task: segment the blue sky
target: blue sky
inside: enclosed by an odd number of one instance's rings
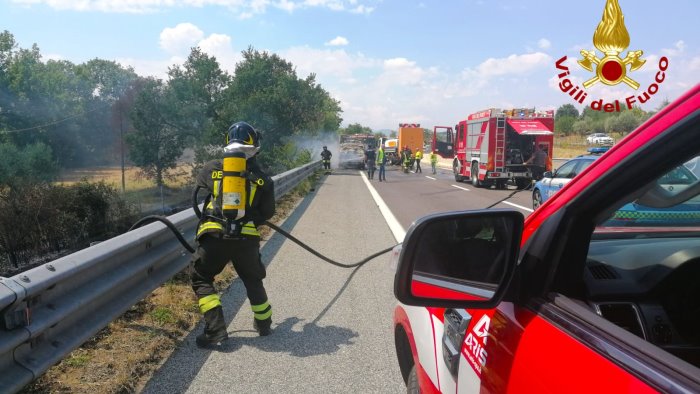
[[[184,61],[191,46],[199,46],[206,52],[217,57],[223,68],[230,71],[248,46],[277,53],[294,64],[300,77],[316,72],[317,80],[342,104],[344,124],[357,122],[375,129],[395,129],[400,122],[419,122],[425,127],[454,124],[471,113],[487,108],[534,107],[548,109],[575,102],[559,90],[555,61],[567,54],[573,81],[579,85],[593,75],[576,65],[580,49],[593,50],[592,35],[602,15],[606,0],[569,1],[541,0],[530,1],[500,0],[66,0],[7,0],[0,2],[0,29],[11,31],[22,48],[38,44],[44,57],[80,63],[96,57],[132,66],[140,74],[165,78],[168,66]],[[640,70],[628,74],[646,88],[653,81],[661,55],[669,58],[667,77],[645,109],[652,109],[665,98],[672,100],[700,81],[700,0],[619,0],[631,39],[629,50],[643,50],[647,62]],[[635,92],[624,84],[611,87],[599,84],[587,89],[591,98],[623,99]]]

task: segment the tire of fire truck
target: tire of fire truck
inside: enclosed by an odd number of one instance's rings
[[[410,394],[420,394],[420,390],[417,373],[416,368],[416,366],[413,366],[408,377],[408,379],[406,383],[407,387],[407,393]]]
[[[453,162],[453,172],[455,177],[455,181],[457,182],[461,182],[463,181],[463,177],[461,174],[461,163],[456,158]]]
[[[472,162],[470,177],[473,186],[476,187],[480,187],[481,185],[478,174],[478,163],[474,162],[473,164]]]

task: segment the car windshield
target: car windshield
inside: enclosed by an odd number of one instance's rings
[[[679,230],[683,231],[693,228],[700,231],[700,186],[698,178],[693,172],[698,157],[666,173],[651,184],[646,192],[639,197],[623,205],[597,226],[596,233],[605,232],[611,228],[623,227],[652,228],[656,231],[667,231],[671,232]]]

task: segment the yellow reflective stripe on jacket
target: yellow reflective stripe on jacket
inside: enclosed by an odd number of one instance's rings
[[[206,222],[202,224],[201,224],[197,232],[197,237],[203,233],[207,231],[212,230],[223,231],[223,227],[224,226],[219,223],[215,222]]]
[[[218,192],[220,187],[220,180],[214,180],[213,185],[213,196],[215,200],[218,196]]]
[[[262,304],[256,305],[251,305],[251,308],[254,314],[255,319],[260,320],[264,320],[270,318],[272,314],[272,310],[270,305],[267,301]]]
[[[221,306],[221,302],[219,297],[216,293],[212,295],[206,296],[199,299],[199,307],[202,314],[218,306]]]
[[[249,222],[244,224],[241,230],[241,234],[255,236],[260,236],[260,235],[254,223],[253,222]],[[249,205],[252,205],[257,188],[257,183],[251,183],[250,193],[249,200]]]
[[[260,235],[256,227],[253,222],[249,222],[245,224],[244,224],[241,230],[241,234],[247,235],[258,236]]]

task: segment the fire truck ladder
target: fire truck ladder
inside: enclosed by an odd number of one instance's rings
[[[495,161],[495,172],[505,172],[505,145],[506,123],[506,118],[505,114],[499,114],[496,120],[495,150],[496,154]]]

